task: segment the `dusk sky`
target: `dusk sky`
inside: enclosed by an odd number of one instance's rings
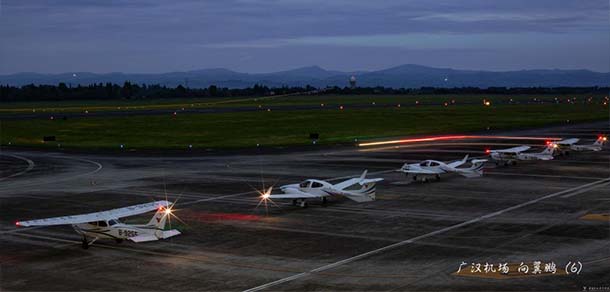
[[[334,70],[374,70],[405,64],[414,64],[461,69],[504,70],[535,69],[586,69],[605,72],[610,71],[610,25],[608,0],[503,0],[415,1],[299,0],[273,1],[251,0],[189,1],[130,0],[126,1],[88,0],[0,0],[0,74],[23,72],[57,73],[75,71],[149,73],[192,70],[221,67],[243,72],[268,72],[312,65]]]

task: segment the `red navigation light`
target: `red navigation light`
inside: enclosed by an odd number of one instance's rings
[[[489,149],[485,149],[485,153],[488,154],[492,153],[491,152],[491,150]]]
[[[18,221],[16,222],[15,223],[16,226],[20,226],[22,224]]]

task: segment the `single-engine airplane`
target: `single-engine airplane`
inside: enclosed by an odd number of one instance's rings
[[[328,196],[344,196],[357,202],[367,202],[375,200],[376,188],[376,183],[383,180],[383,178],[366,179],[367,169],[357,178],[352,178],[336,184],[332,184],[322,180],[312,179],[308,179],[299,184],[292,184],[279,187],[284,194],[271,194],[272,186],[260,195],[262,200],[285,199],[292,199],[292,203],[301,207],[307,207],[307,199],[319,199],[325,204]]]
[[[598,136],[597,140],[592,144],[576,144],[581,140],[577,138],[570,138],[555,142],[558,146],[558,152],[563,155],[569,154],[569,151],[601,151],[603,147],[603,144],[607,141],[607,137],[603,136]]]
[[[440,180],[440,175],[447,173],[456,173],[469,178],[481,176],[484,163],[488,160],[484,159],[472,159],[470,162],[472,167],[466,168],[460,168],[458,167],[468,162],[468,155],[467,155],[461,160],[450,162],[444,162],[433,160],[426,160],[419,163],[409,164],[405,163],[398,171],[405,173],[408,176],[412,176],[413,180],[416,181],[420,178],[422,182],[427,182],[430,177],[434,177],[438,180]]]
[[[180,234],[179,230],[164,230],[168,217],[172,215],[172,205],[167,201],[158,201],[99,212],[84,214],[25,221],[18,221],[15,225],[24,227],[37,226],[71,225],[77,233],[83,236],[82,241],[82,246],[85,250],[98,239],[114,239],[118,244],[126,239],[137,243],[169,238]],[[146,225],[133,225],[121,223],[118,219],[150,212],[155,210],[157,211],[151,220]],[[90,242],[88,238],[92,239]]]
[[[529,146],[521,146],[505,149],[491,150],[487,150],[491,158],[495,161],[497,166],[500,162],[504,162],[504,165],[510,165],[508,164],[516,165],[518,160],[550,160],[554,159],[553,154],[558,145],[553,143],[549,143],[546,147],[542,152],[536,153],[530,153],[524,152],[532,148]]]

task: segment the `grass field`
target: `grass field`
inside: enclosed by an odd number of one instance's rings
[[[20,102],[2,103],[0,114],[42,112],[54,113],[114,111],[131,110],[148,110],[163,109],[174,110],[194,108],[243,107],[250,107],[254,108],[272,106],[303,105],[319,105],[332,106],[362,104],[397,104],[408,105],[417,103],[422,104],[436,104],[453,101],[457,104],[464,103],[481,103],[484,99],[489,100],[493,103],[505,103],[509,102],[524,103],[529,102],[535,98],[549,102],[553,102],[555,98],[562,100],[576,97],[580,102],[592,96],[588,95],[499,95],[462,95],[448,94],[446,95],[319,95],[291,95],[256,97],[209,98],[147,99],[113,100],[101,100],[42,102]],[[593,96],[595,101],[601,100],[602,96]]]
[[[338,110],[329,108],[303,111],[263,111],[232,113],[164,115],[60,119],[4,120],[0,126],[0,136],[2,145],[54,147],[82,148],[93,149],[118,149],[122,143],[126,149],[187,149],[189,144],[196,148],[238,148],[262,146],[310,145],[309,133],[320,133],[320,144],[353,143],[354,139],[362,140],[380,137],[443,133],[461,133],[477,131],[529,127],[560,123],[608,119],[608,108],[598,104],[548,104],[494,105],[487,107],[480,105],[399,107],[389,108],[353,109]],[[57,136],[57,142],[42,143],[42,136]]]

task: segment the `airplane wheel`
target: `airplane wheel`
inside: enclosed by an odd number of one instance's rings
[[[506,163],[505,161],[504,166],[508,166],[509,165],[507,161]]]
[[[515,165],[517,165],[517,163],[518,162],[514,161],[512,163],[513,167]]]
[[[82,248],[84,249],[88,249],[89,247],[89,245],[86,237],[83,237],[82,242]]]
[[[442,180],[441,179],[440,175],[436,175],[436,180],[438,181]]]
[[[292,200],[292,205],[295,206],[297,205],[297,200]]]
[[[322,197],[322,204],[326,204],[327,202],[327,198],[326,197]]]
[[[416,181],[417,180],[417,176],[413,176],[413,181]]]
[[[306,201],[302,201],[300,205],[302,208],[307,208],[308,204]]]
[[[427,183],[428,182],[428,178],[423,178],[422,181],[423,183]]]
[[[121,238],[115,240],[117,244],[121,244],[123,241],[123,239],[119,239]]]

